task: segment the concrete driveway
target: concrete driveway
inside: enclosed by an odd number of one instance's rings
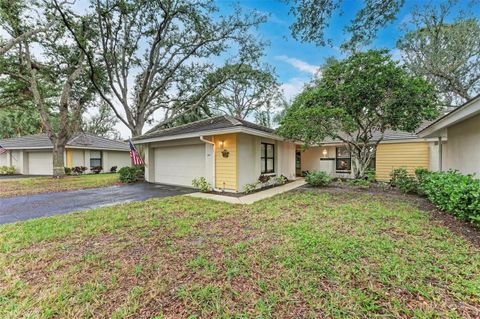
[[[8,223],[35,218],[61,214],[104,206],[135,201],[139,201],[154,197],[164,197],[187,194],[197,191],[193,189],[181,187],[157,184],[140,183],[138,184],[72,191],[47,193],[34,195],[0,198],[0,224]]]

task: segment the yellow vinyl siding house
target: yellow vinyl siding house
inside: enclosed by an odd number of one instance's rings
[[[416,168],[423,168],[430,169],[430,149],[429,142],[420,141],[414,141],[407,143],[382,143],[378,145],[376,152],[376,178],[381,181],[386,181],[390,180],[390,174],[393,169],[404,167],[403,168],[407,169],[408,173],[413,174]]]
[[[217,191],[236,192],[242,192],[246,184],[255,183],[261,175],[278,176],[282,175],[291,180],[296,179],[295,168],[295,143],[275,134],[273,130],[241,119],[237,119],[229,116],[220,116],[167,129],[159,129],[155,128],[143,135],[134,139],[135,144],[140,144],[144,146],[145,154],[145,178],[148,182],[191,187],[193,178],[204,177]]]

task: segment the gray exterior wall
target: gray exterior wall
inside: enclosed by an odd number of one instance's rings
[[[447,151],[443,153],[446,164],[443,170],[453,169],[458,170],[464,174],[470,174],[475,173],[480,175],[480,114],[451,126],[447,128],[448,141],[447,145],[448,145]]]

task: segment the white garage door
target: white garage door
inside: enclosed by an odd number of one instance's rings
[[[52,153],[50,152],[28,152],[28,173],[32,175],[53,175]]]
[[[169,147],[156,148],[154,152],[155,162],[155,182],[175,185],[188,186],[192,187],[192,180],[197,177],[204,176],[205,174],[205,144],[199,144],[197,145],[189,145]]]

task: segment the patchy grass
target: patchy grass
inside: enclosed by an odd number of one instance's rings
[[[366,318],[480,318],[480,249],[447,229],[432,222],[428,214],[404,201],[376,195],[353,193],[328,194],[310,190],[286,193],[250,206],[238,206],[188,197],[157,199],[1,226],[0,231],[0,318],[241,318]]]
[[[0,180],[0,197],[20,196],[24,195],[35,194],[50,192],[56,192],[73,190],[111,186],[119,183],[118,174],[87,174],[89,175],[71,176],[67,176],[61,179],[55,179],[51,177],[36,177],[28,178],[8,179]]]

